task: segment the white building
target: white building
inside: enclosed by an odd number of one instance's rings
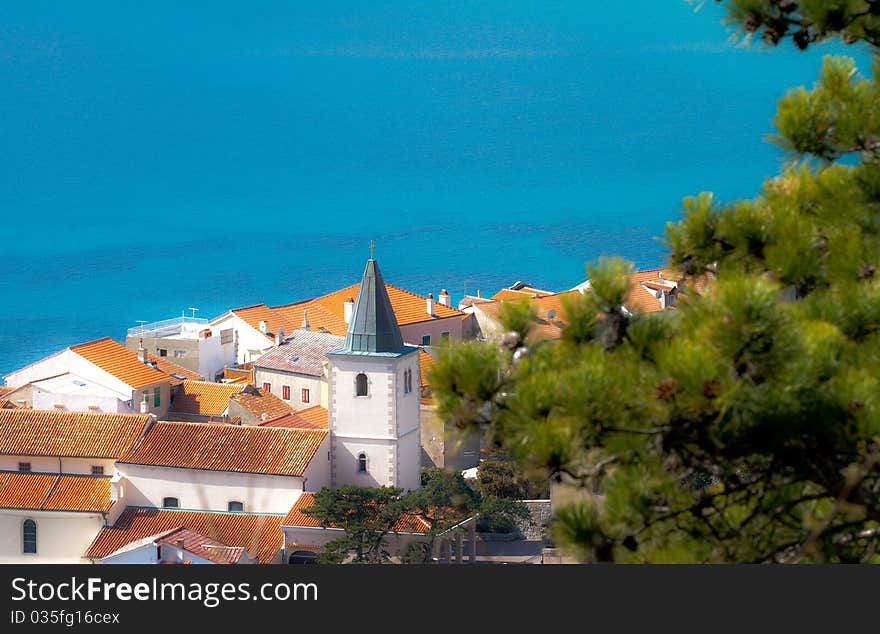
[[[160,359],[168,358],[176,364],[209,380],[213,380],[222,373],[225,365],[234,363],[234,357],[222,346],[220,333],[208,327],[208,320],[183,316],[142,325],[128,330],[126,340],[126,347],[136,353],[141,347]]]
[[[60,411],[76,411],[96,413],[151,413],[161,418],[167,413],[170,403],[171,377],[139,359],[137,355],[112,339],[106,338],[71,346],[5,376],[6,385],[15,389],[7,398],[14,399],[15,405]]]
[[[329,484],[329,443],[327,430],[283,428],[204,423],[157,422],[142,439],[120,458],[117,467],[121,477],[120,486],[127,505],[134,506],[229,512],[285,513],[302,490],[316,490]]]
[[[298,328],[288,335],[280,345],[273,348],[252,363],[255,375],[254,381],[257,386],[290,404],[295,409],[309,408],[316,405],[327,406],[328,402],[326,371],[327,352],[341,348],[344,342],[343,337]]]
[[[213,319],[209,323],[211,330],[219,333],[223,358],[228,359],[227,363],[248,363],[260,357],[284,339],[286,335],[296,327],[279,313],[263,303],[251,306],[233,309]]]
[[[118,457],[148,429],[153,417],[144,415],[93,414],[14,409],[0,411],[0,563],[79,563],[85,550],[104,526],[113,522],[125,506],[119,499],[119,490],[114,486],[115,464]]]
[[[332,450],[332,485],[353,484],[363,486],[389,485],[412,489],[420,487],[421,442],[420,431],[419,347],[404,344],[377,262],[371,258],[367,263],[343,345],[340,349],[328,353],[329,421]]]

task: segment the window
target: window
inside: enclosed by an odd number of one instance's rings
[[[447,330],[447,332],[441,332],[441,340],[448,340],[450,335],[450,334]]]
[[[91,471],[92,475],[104,475],[104,467],[100,465],[92,465],[91,467]]]
[[[368,396],[368,380],[366,374],[360,372],[356,377],[356,396]]]
[[[22,523],[22,545],[23,553],[28,554],[37,554],[37,526],[34,520],[28,519]]]
[[[285,400],[290,400],[290,386],[283,386],[282,389],[282,398]]]
[[[184,350],[175,350],[174,353],[174,357],[177,358],[182,358],[186,355],[186,351]]]
[[[420,345],[426,346],[430,346],[431,344],[431,339],[430,335],[424,335],[422,338],[422,344]]]
[[[18,465],[18,471],[21,472],[30,472],[31,470],[31,463],[29,462],[19,462]]]
[[[263,390],[266,392],[271,393],[271,383],[265,382],[263,384]]]
[[[161,393],[160,388],[156,387],[154,393],[154,405],[155,407],[159,407],[161,402]]]
[[[164,497],[163,500],[163,508],[179,508],[179,502],[178,498],[172,497]]]
[[[158,350],[160,358],[161,357],[167,357],[167,349],[160,349]]]
[[[411,392],[412,388],[412,378],[411,369],[406,369],[404,372],[404,393],[407,394]]]
[[[237,501],[229,501],[228,504],[228,512],[243,512],[243,502]]]
[[[302,388],[301,393],[301,402],[305,404],[310,402],[310,392],[308,388]]]
[[[367,473],[367,458],[365,453],[361,452],[358,456],[358,465],[357,469],[358,473]]]

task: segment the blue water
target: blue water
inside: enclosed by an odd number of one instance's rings
[[[612,3],[584,2],[451,2],[225,3],[153,2],[134,9],[112,4],[31,1],[0,6],[0,225],[3,272],[0,278],[0,375],[68,345],[106,335],[121,338],[134,321],[164,319],[194,305],[205,318],[251,302],[284,303],[328,292],[359,279],[371,238],[387,281],[421,293],[448,288],[454,299],[478,289],[489,292],[520,279],[557,291],[583,281],[585,263],[602,254],[621,254],[642,267],[660,265],[665,255],[659,237],[666,221],[678,218],[681,197],[709,189],[724,201],[753,195],[784,158],[764,141],[777,100],[789,86],[813,83],[823,53],[853,49],[821,47],[810,53],[735,47],[714,2],[697,11],[683,0]]]

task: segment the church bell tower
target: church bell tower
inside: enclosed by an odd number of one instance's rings
[[[421,461],[418,346],[405,345],[376,260],[372,256],[367,262],[342,348],[328,353],[329,422],[331,438],[331,485],[392,486],[412,489],[420,487],[420,465]]]

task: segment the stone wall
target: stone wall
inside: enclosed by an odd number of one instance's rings
[[[525,500],[523,501],[529,508],[531,512],[531,523],[526,520],[516,522],[524,540],[532,541],[540,541],[546,538],[546,528],[551,519],[551,508],[550,499],[545,500]]]

